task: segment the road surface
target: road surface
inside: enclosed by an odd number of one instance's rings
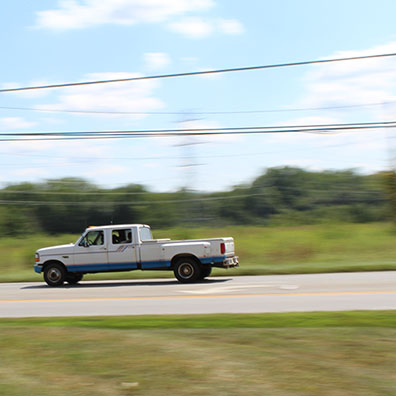
[[[168,314],[244,313],[285,312],[396,309],[396,271],[388,272],[347,273],[325,274],[262,276],[218,277],[209,279],[197,284],[181,284],[174,280],[165,279],[81,282],[79,285],[50,288],[44,283],[8,283],[0,284],[0,317],[41,317],[64,316]]]

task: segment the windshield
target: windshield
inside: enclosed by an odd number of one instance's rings
[[[100,246],[104,244],[104,231],[102,230],[92,230],[85,234],[85,236],[80,239],[79,246],[89,247],[90,246]]]

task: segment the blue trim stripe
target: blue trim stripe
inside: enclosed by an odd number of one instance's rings
[[[132,263],[130,262],[126,262],[128,263],[115,263],[95,264],[73,265],[67,265],[66,268],[70,271],[84,272],[87,271],[97,271],[120,270],[130,270],[137,269],[138,267],[136,262]]]
[[[75,271],[79,272],[92,271],[98,271],[121,270],[134,270],[138,269],[138,262],[128,262],[126,263],[117,263],[95,264],[73,265],[67,265],[68,271]],[[147,261],[141,263],[141,269],[166,269],[171,267],[171,261]]]
[[[142,269],[155,268],[170,268],[171,266],[171,262],[169,261],[145,261],[147,262],[142,262],[141,265]]]
[[[204,264],[218,263],[222,263],[226,258],[225,256],[217,256],[215,257],[210,257],[200,258],[201,263]]]

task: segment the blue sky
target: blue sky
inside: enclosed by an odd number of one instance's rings
[[[395,2],[390,0],[366,1],[349,1],[183,0],[111,0],[35,1],[0,2],[1,49],[0,88],[172,73],[396,52]],[[125,130],[284,125],[392,120],[396,102],[396,59],[387,59],[232,73],[221,75],[111,84],[15,93],[0,93],[0,132]],[[81,177],[106,188],[139,182],[154,191],[172,191],[183,186],[202,191],[216,191],[252,181],[269,167],[291,165],[313,170],[353,168],[365,173],[389,168],[393,131],[374,130],[369,132],[329,134],[295,134],[185,139],[181,137],[114,141],[0,142],[0,183],[34,182],[63,177]],[[68,113],[63,110],[142,113],[131,115]],[[362,106],[333,109],[287,111],[291,109],[305,109],[355,105]],[[234,112],[258,110],[263,113],[239,114]],[[11,110],[4,107],[28,108],[33,110]],[[197,114],[218,111],[230,114]],[[146,114],[156,112],[177,114]]]

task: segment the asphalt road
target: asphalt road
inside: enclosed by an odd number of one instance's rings
[[[78,285],[50,288],[44,283],[10,283],[0,284],[0,317],[35,317],[107,315],[178,314],[290,312],[313,311],[366,310],[396,309],[396,272],[341,273],[333,274],[262,276],[224,277],[212,278],[196,284],[181,284],[174,280],[164,279],[82,282]]]

